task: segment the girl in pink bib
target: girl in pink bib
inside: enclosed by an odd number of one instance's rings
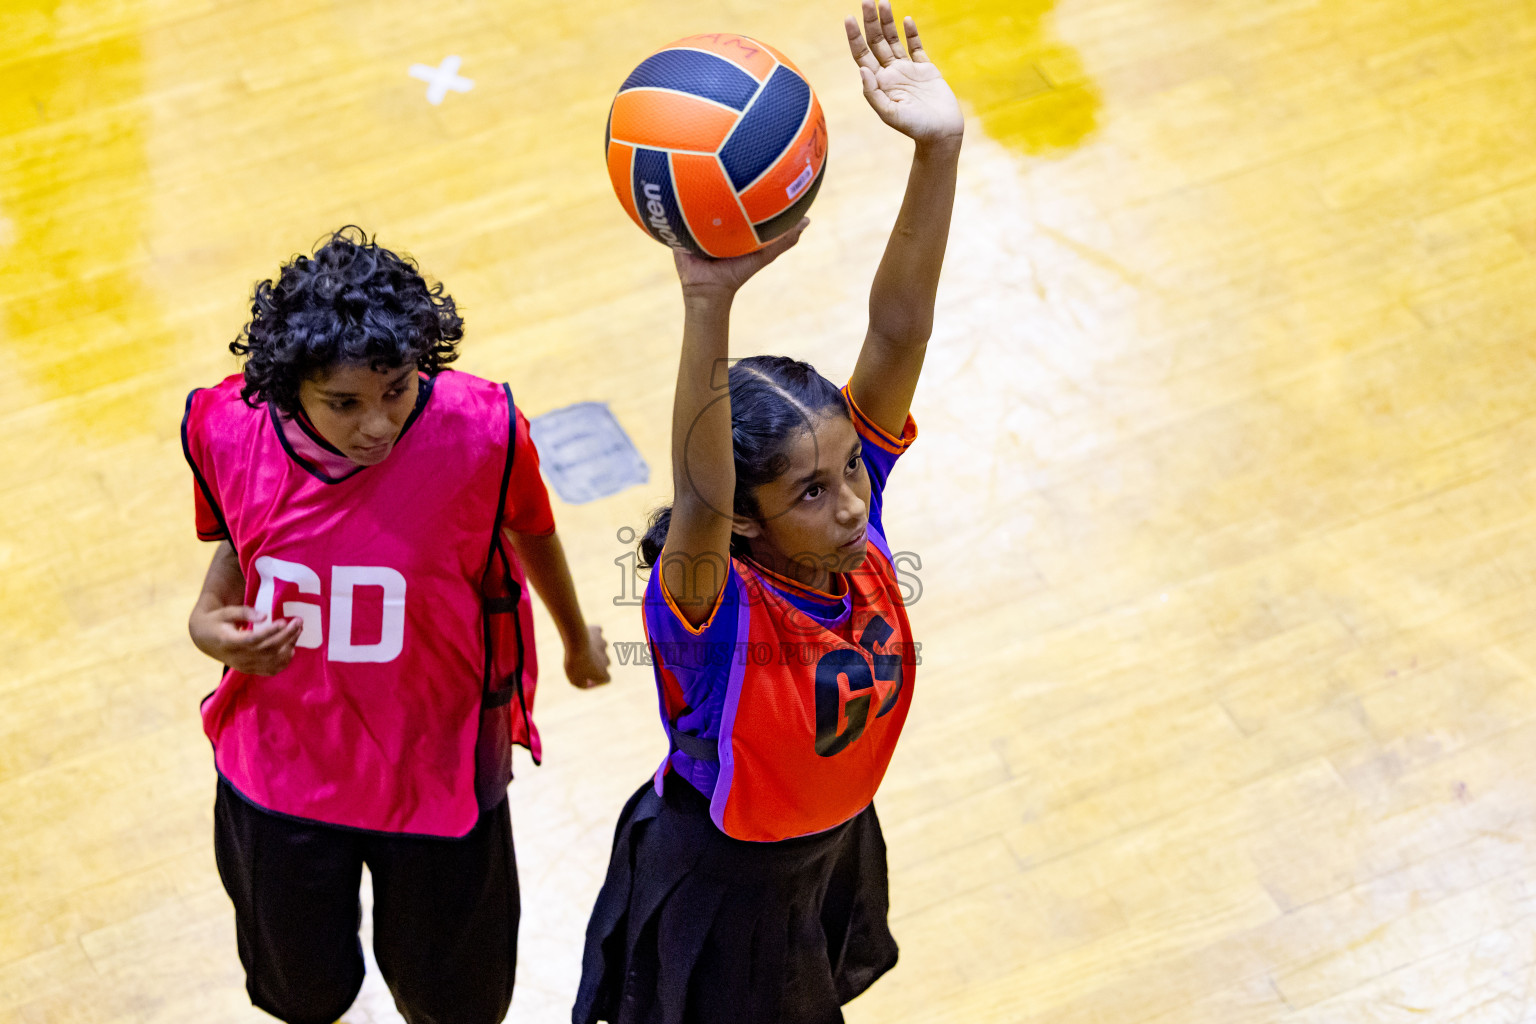
[[[464,330],[453,301],[409,262],[347,228],[255,289],[252,320],[232,349],[247,358],[243,373],[188,396],[182,440],[195,480],[198,535],[219,544],[189,624],[194,643],[226,668],[201,710],[219,777],[214,841],[220,874],[235,905],[239,950],[253,1004],[289,1022],[334,1022],[354,1000],[364,972],[357,930],[360,868],[369,866],[375,893],[375,952],[406,1021],[500,1022],[510,1005],[520,901],[506,795],[514,743],[541,755],[532,710],[537,671],[527,582],[539,590],[561,631],[568,680],[581,688],[608,680],[601,632],[583,621],[525,421],[506,386],[447,369]]]

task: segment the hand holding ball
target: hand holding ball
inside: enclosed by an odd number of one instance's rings
[[[701,256],[728,258],[756,251],[800,222],[818,191],[826,167],[827,135],[824,116],[808,81],[781,52],[745,36],[708,33],[679,40],[649,56],[629,75],[617,94],[610,113],[606,142],[609,175],[622,206],[640,228],[668,246]]]

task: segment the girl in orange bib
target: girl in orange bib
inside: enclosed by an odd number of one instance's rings
[[[826,1024],[896,961],[897,949],[888,929],[885,848],[872,802],[906,718],[915,682],[915,649],[882,516],[884,487],[892,466],[917,435],[908,411],[924,358],[953,201],[963,121],[956,99],[924,51],[912,18],[899,30],[888,3],[865,0],[862,26],[847,18],[847,37],[869,103],[883,121],[917,144],[906,195],[871,291],[869,328],[851,379],[841,390],[805,363],[779,357],[727,358],[729,312],[736,289],[798,240],[805,223],[757,254],[717,262],[675,253],[685,301],[685,324],[673,419],[674,505],[657,513],[641,546],[642,563],[653,568],[642,605],[670,750],[656,773],[628,802],[618,822],[609,872],[590,922],[574,1024],[679,1024],[716,1021]]]

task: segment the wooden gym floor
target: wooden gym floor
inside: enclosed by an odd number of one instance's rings
[[[891,483],[888,519],[892,545],[921,557],[919,698],[879,804],[888,835],[900,966],[848,1009],[850,1022],[1308,1023],[1536,1021],[1536,467],[1536,6],[1527,0],[914,0],[926,42],[973,115],[930,365],[914,406],[923,435]],[[636,610],[621,606],[620,532],[667,495],[666,432],[681,308],[668,255],[629,224],[609,191],[599,150],[607,102],[630,65],[663,41],[714,28],[757,34],[792,54],[816,84],[829,118],[832,166],[805,242],[742,295],[736,350],[795,353],[841,380],[861,339],[866,291],[904,179],[907,148],[864,108],[838,23],[852,2],[411,3],[400,0],[7,0],[0,27],[0,1021],[253,1023],[210,847],[213,770],[195,709],[217,672],[186,640],[184,621],[210,552],[192,538],[191,487],[177,437],[184,393],[226,375],[250,285],[334,226],[357,221],[447,283],[469,318],[462,368],[510,382],[530,415],[582,400],[607,400],[653,467],[652,484],[585,507],[556,507],[588,613],[617,642],[642,638]],[[548,674],[539,698],[547,765],[520,764],[512,795],[525,902],[514,1022],[564,1020],[616,812],[664,750],[648,671],[631,664],[603,691],[579,694]],[[452,55],[474,87],[433,107],[407,69]],[[375,975],[346,1021],[398,1020]],[[545,618],[545,663],[559,663]]]

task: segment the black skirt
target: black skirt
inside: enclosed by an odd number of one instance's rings
[[[745,842],[725,836],[709,817],[707,800],[688,783],[669,774],[664,798],[647,782],[627,802],[618,821],[608,873],[588,926],[580,989],[572,1016],[573,1024],[836,1024],[844,1019],[840,1009],[896,963],[897,946],[887,927],[888,883],[884,841],[873,806],[837,828],[811,836],[774,843]]]

